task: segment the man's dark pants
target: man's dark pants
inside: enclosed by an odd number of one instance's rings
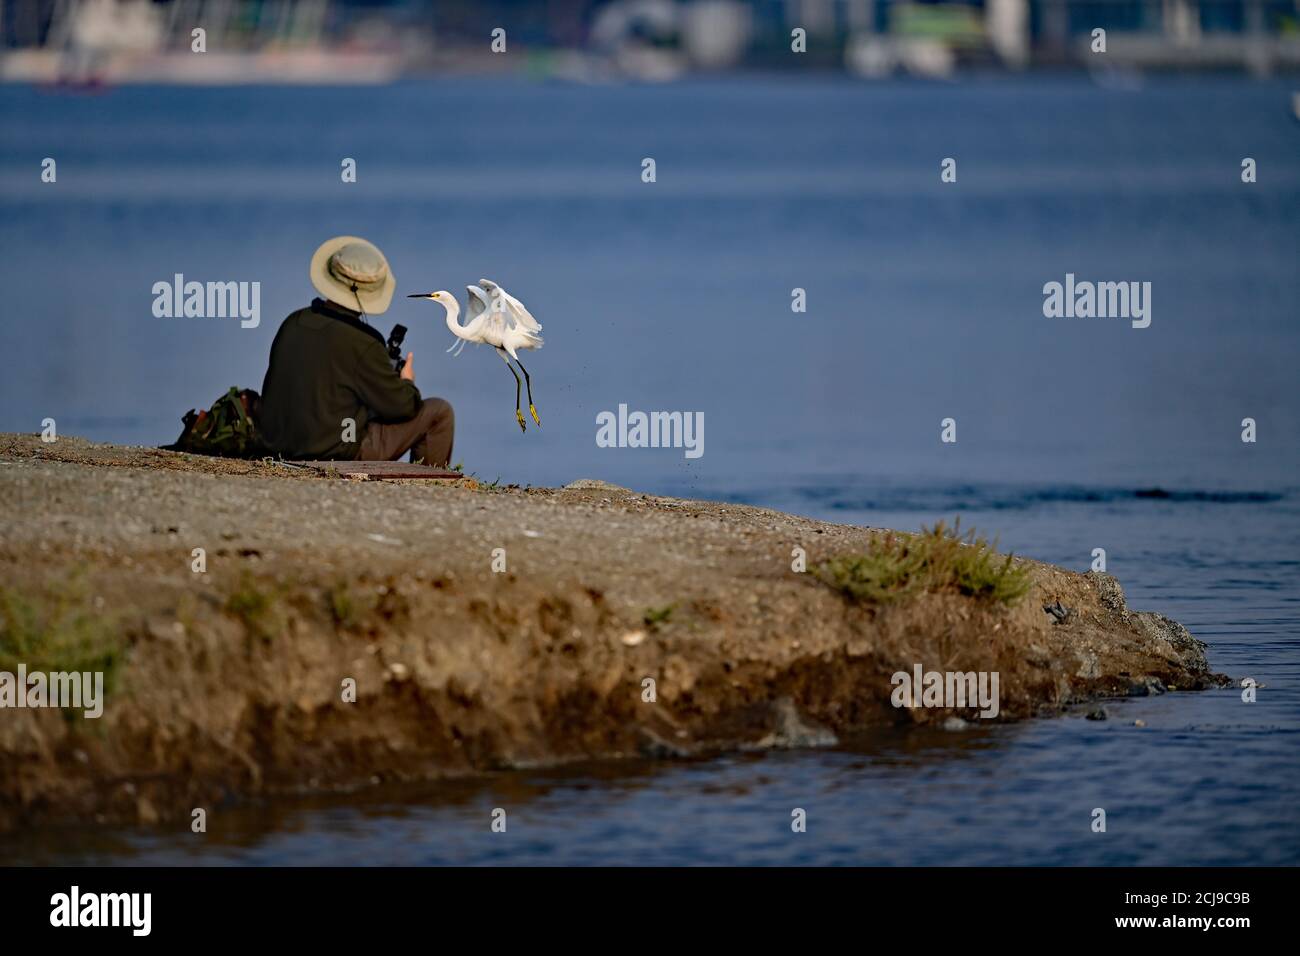
[[[417,416],[407,421],[388,424],[368,423],[356,460],[375,461],[396,461],[410,449],[412,462],[443,468],[449,467],[452,452],[454,435],[454,412],[449,402],[440,398],[423,399]]]

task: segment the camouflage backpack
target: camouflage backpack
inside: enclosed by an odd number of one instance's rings
[[[256,458],[271,454],[262,441],[257,430],[256,419],[260,397],[258,393],[250,389],[240,390],[233,386],[206,410],[191,410],[183,416],[183,431],[175,443],[167,447],[173,450],[224,457],[243,458]]]

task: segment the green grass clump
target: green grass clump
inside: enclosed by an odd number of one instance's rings
[[[125,656],[124,639],[114,619],[93,608],[79,585],[71,584],[55,593],[26,596],[6,587],[0,587],[0,670],[16,674],[18,663],[25,664],[28,672],[103,672],[106,692],[113,688],[116,676]]]
[[[866,553],[835,558],[816,567],[814,573],[823,582],[861,603],[882,604],[897,601],[922,592],[954,591],[984,601],[1012,606],[1027,594],[1031,585],[1028,570],[1013,565],[1012,555],[997,555],[996,546],[972,530],[962,534],[959,519],[950,530],[942,521],[916,535],[889,535],[872,543]]]
[[[352,627],[356,624],[359,616],[359,610],[349,587],[346,583],[338,583],[327,591],[327,599],[330,613],[336,625],[345,629]]]
[[[655,629],[668,622],[676,606],[675,603],[658,608],[648,608],[643,615],[643,622],[647,628]]]
[[[239,618],[244,625],[248,634],[269,642],[283,625],[277,610],[273,594],[261,589],[251,574],[245,572],[240,579],[239,585],[229,596],[225,604],[225,610]]]

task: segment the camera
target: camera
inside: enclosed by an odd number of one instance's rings
[[[393,328],[387,340],[387,352],[394,365],[396,371],[400,373],[405,366],[405,359],[402,353],[402,345],[408,329],[401,324],[397,324]]]

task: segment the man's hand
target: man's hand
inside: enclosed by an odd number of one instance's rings
[[[405,362],[400,373],[400,377],[405,380],[415,382],[415,374],[413,364],[413,351],[407,353]]]

